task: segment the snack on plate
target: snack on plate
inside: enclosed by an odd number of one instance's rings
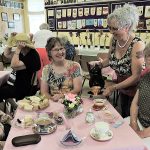
[[[24,120],[24,125],[25,127],[33,125],[34,122],[32,116],[30,115],[25,115]]]
[[[49,106],[49,100],[47,99],[43,96],[30,96],[28,97],[27,97],[22,100],[18,101],[18,107],[27,111],[34,111],[38,110],[43,109]]]

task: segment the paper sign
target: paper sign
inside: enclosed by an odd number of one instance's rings
[[[77,8],[73,9],[73,18],[76,18],[77,16],[77,9],[75,9]]]
[[[94,19],[86,19],[86,26],[90,26],[94,25]]]
[[[96,14],[97,15],[99,15],[99,17],[102,13],[102,7],[97,7]]]
[[[146,6],[145,9],[145,16],[146,18],[150,18],[150,6]]]
[[[71,17],[71,9],[67,9],[67,16],[70,17]]]
[[[56,18],[59,19],[61,18],[61,10],[56,10]]]
[[[53,17],[54,15],[54,10],[48,10],[48,17]]]
[[[95,15],[96,7],[91,7],[90,12],[91,10],[91,15]]]
[[[62,17],[66,17],[66,9],[62,9]]]
[[[89,16],[89,8],[84,8],[84,16]]]
[[[78,8],[78,16],[81,17],[83,16],[83,8]]]

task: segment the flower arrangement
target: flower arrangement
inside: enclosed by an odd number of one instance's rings
[[[80,96],[70,93],[66,94],[65,94],[62,104],[64,104],[65,110],[64,108],[64,113],[68,118],[72,118],[74,117],[81,112],[82,112],[82,108],[81,105],[83,102]]]

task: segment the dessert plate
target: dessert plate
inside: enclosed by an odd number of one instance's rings
[[[111,139],[112,139],[113,135],[113,133],[110,129],[107,133],[106,136],[97,138],[97,136],[95,134],[95,128],[92,128],[90,132],[90,136],[95,140],[100,141],[107,141]]]

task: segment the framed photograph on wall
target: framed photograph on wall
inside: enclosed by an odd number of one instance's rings
[[[15,23],[13,22],[8,22],[8,28],[15,28]]]
[[[19,21],[20,19],[20,14],[16,13],[14,13],[13,16],[13,20],[15,21]]]
[[[8,17],[7,13],[1,12],[1,15],[2,21],[8,21]]]

